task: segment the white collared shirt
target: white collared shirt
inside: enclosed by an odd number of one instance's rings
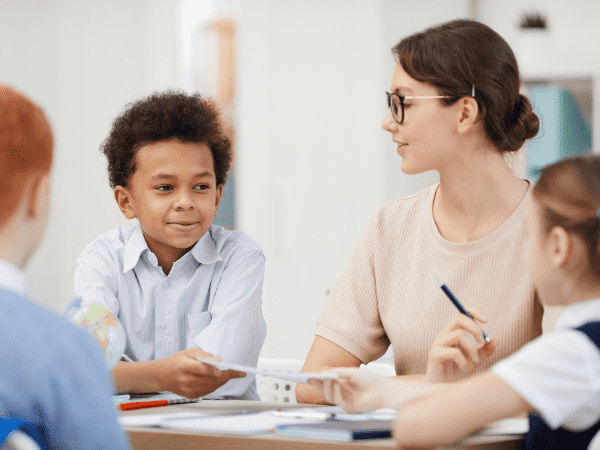
[[[83,304],[101,304],[119,316],[127,335],[125,355],[135,361],[146,361],[165,358],[181,350],[197,347],[228,362],[256,367],[260,351],[266,335],[266,326],[261,309],[265,257],[257,243],[241,231],[231,231],[213,224],[209,230],[190,251],[175,262],[168,276],[165,275],[154,254],[150,251],[139,227],[120,227],[101,236],[89,245],[78,258],[75,276],[75,289]],[[231,380],[205,398],[236,397],[246,399],[259,399],[253,376]]]
[[[17,293],[23,296],[27,296],[27,286],[25,277],[21,270],[20,270],[14,265],[5,260],[0,259],[0,287]]]
[[[559,317],[553,332],[547,333],[524,346],[512,355],[493,366],[491,370],[508,384],[537,411],[549,426],[554,429],[561,426],[572,431],[585,430],[600,420],[600,350],[584,333],[574,329],[587,323],[600,321],[600,299],[593,299],[576,303],[565,307]]]

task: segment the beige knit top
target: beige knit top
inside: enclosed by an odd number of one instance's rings
[[[433,219],[432,208],[437,184],[414,195],[385,204],[375,212],[352,254],[347,268],[330,293],[317,324],[317,334],[349,351],[365,364],[382,356],[392,343],[397,374],[425,374],[429,350],[436,334],[453,319],[457,310],[436,283],[432,273],[441,278],[464,306],[480,307],[489,322],[482,326],[488,335],[498,340],[498,348],[480,370],[509,355],[526,343],[541,334],[543,309],[536,297],[527,270],[528,247],[524,222],[529,191],[514,212],[501,226],[484,238],[468,243],[451,243],[441,236]],[[550,327],[556,314],[545,314]]]

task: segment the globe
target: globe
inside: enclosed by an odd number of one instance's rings
[[[71,316],[70,320],[75,324],[88,332],[100,346],[103,352],[104,361],[109,371],[120,361],[126,346],[126,335],[123,326],[117,317],[109,310],[102,306],[93,304],[83,306],[77,309]]]

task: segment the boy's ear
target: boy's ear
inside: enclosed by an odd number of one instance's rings
[[[564,268],[568,262],[573,252],[573,241],[571,236],[563,227],[555,226],[550,231],[547,242],[549,252],[552,263],[555,268]]]
[[[215,204],[214,217],[217,217],[218,213],[218,210],[222,196],[224,187],[223,185],[219,185],[216,190],[216,197]]]
[[[46,204],[49,198],[50,192],[50,185],[51,175],[50,172],[37,175],[30,181],[31,185],[29,189],[27,189],[27,214],[30,219],[35,219],[44,213],[48,206]]]
[[[128,219],[132,219],[136,217],[135,211],[133,207],[132,196],[131,192],[123,186],[116,186],[114,189],[114,193],[115,199],[118,205],[124,216]]]
[[[474,123],[477,121],[479,110],[477,102],[473,97],[463,97],[456,104],[458,108],[460,114],[458,124],[458,133],[464,133],[471,129]]]

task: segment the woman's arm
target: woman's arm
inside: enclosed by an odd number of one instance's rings
[[[488,371],[483,374],[448,387],[430,396],[412,401],[403,409],[399,413],[394,426],[394,438],[400,446],[413,447],[429,447],[455,441],[469,433],[481,428],[491,422],[532,410],[531,406],[507,384],[500,378],[493,373]]]
[[[359,367],[361,362],[358,358],[336,344],[320,336],[316,336],[301,372],[316,373],[333,368],[340,367]],[[323,395],[315,388],[307,384],[298,384],[296,387],[296,398],[298,403],[321,404],[329,404]]]

